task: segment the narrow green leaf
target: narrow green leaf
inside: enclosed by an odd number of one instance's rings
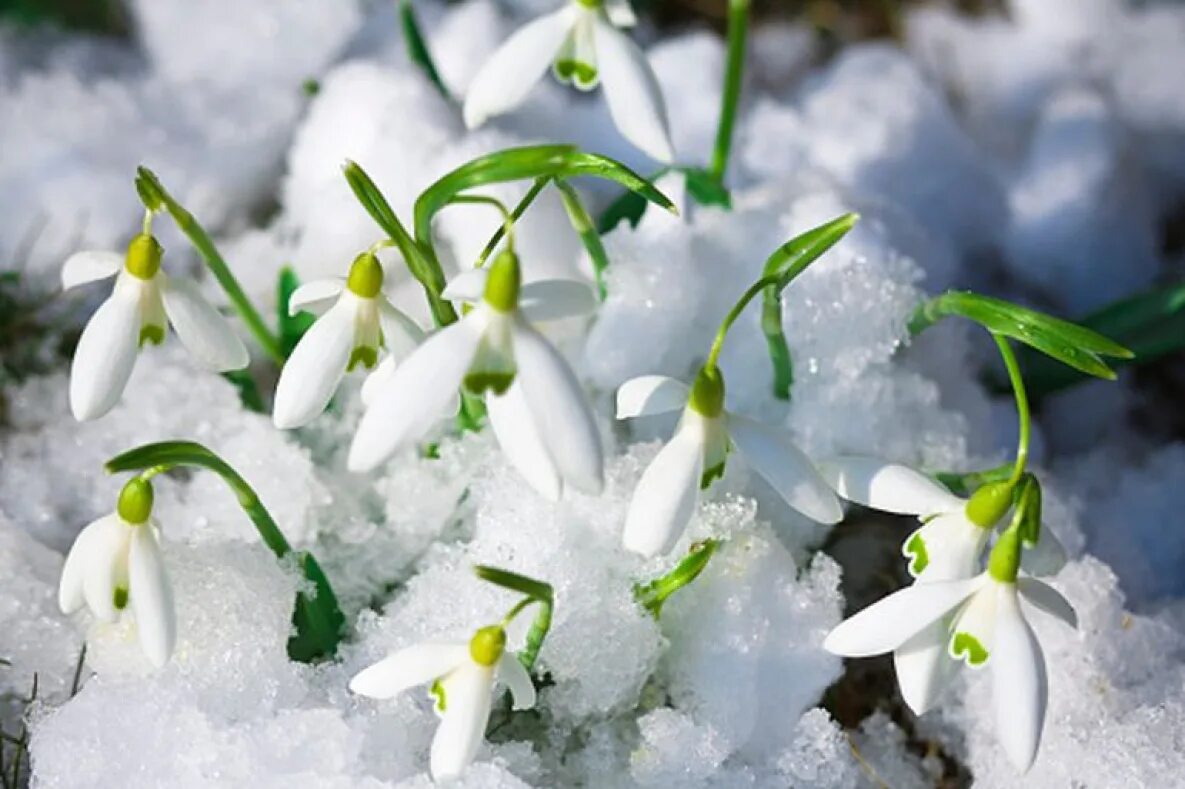
[[[593,265],[595,279],[600,300],[603,301],[607,295],[607,286],[605,280],[605,274],[609,265],[609,259],[600,235],[574,187],[564,181],[556,181],[557,188],[573,229],[577,232]]]
[[[662,607],[670,596],[696,579],[703,571],[721,543],[715,539],[710,539],[694,544],[687,555],[669,572],[661,577],[647,583],[635,585],[634,590],[635,599],[656,618],[660,616]]]
[[[277,280],[277,322],[280,342],[285,356],[290,355],[305,333],[312,325],[315,319],[311,314],[301,311],[291,316],[288,307],[291,296],[300,285],[299,278],[290,266],[285,266],[280,270]]]
[[[234,385],[239,395],[240,401],[245,408],[256,413],[266,413],[267,408],[256,382],[248,369],[243,369],[222,373],[222,377]]]
[[[784,288],[797,276],[847,234],[860,218],[857,213],[847,213],[831,221],[803,233],[785,243],[770,255],[763,268],[763,276],[776,276],[780,278],[779,290]]]
[[[418,66],[435,86],[443,97],[450,98],[449,92],[438,72],[425,39],[421,32],[417,17],[414,9],[411,0],[399,0],[399,10],[405,45],[409,59]]]
[[[688,195],[698,204],[704,206],[718,206],[731,210],[731,193],[710,173],[702,168],[684,167],[679,169],[685,175],[685,183]]]
[[[550,584],[510,571],[486,565],[475,565],[474,570],[478,577],[486,581],[551,605],[553,601],[553,589]]]
[[[635,192],[627,190],[607,206],[598,219],[597,224],[597,230],[599,234],[603,235],[613,230],[621,221],[628,221],[630,228],[636,228],[642,217],[648,205],[647,200]]]

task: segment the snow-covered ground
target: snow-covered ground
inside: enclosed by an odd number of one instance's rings
[[[1185,787],[1185,529],[1180,508],[1185,456],[1129,372],[1049,398],[1040,414],[1035,454],[1045,484],[1047,521],[1073,557],[1053,581],[1079,610],[1077,633],[1037,614],[1032,621],[1048,657],[1050,702],[1041,754],[1021,778],[996,745],[988,676],[971,671],[908,733],[882,711],[847,731],[820,705],[845,666],[820,644],[845,611],[838,563],[821,550],[829,530],[792,511],[740,460],[706,497],[673,556],[642,561],[619,546],[629,496],[674,419],[612,420],[612,392],[630,377],[654,372],[687,379],[701,361],[721,318],[781,242],[845,211],[859,211],[861,223],[787,290],[783,314],[797,374],[790,405],[771,397],[765,342],[754,313],[739,321],[721,356],[731,409],[788,429],[811,457],[868,453],[936,471],[984,468],[1007,458],[1016,432],[1012,406],[979,383],[991,350],[967,326],[943,326],[910,343],[905,323],[924,296],[958,285],[1075,316],[1180,273],[1182,260],[1165,259],[1162,231],[1185,201],[1185,7],[1104,0],[1012,0],[1010,18],[966,18],[934,7],[908,14],[904,44],[852,44],[824,63],[804,29],[776,24],[755,29],[733,164],[733,211],[688,206],[681,219],[648,212],[639,226],[608,233],[609,295],[593,319],[554,330],[594,401],[607,450],[605,493],[546,503],[506,466],[489,432],[442,440],[438,459],[404,453],[369,475],[346,472],[345,453],[360,414],[359,375],[350,377],[334,408],[303,431],[283,433],[242,406],[232,384],[196,369],[173,340],[143,353],[121,405],[101,420],[77,424],[67,408],[67,368],[7,388],[0,448],[0,651],[0,722],[10,731],[36,671],[43,701],[33,709],[31,750],[34,786],[424,786],[434,715],[425,693],[378,703],[347,692],[350,676],[395,649],[426,638],[457,637],[500,617],[515,597],[476,579],[470,566],[484,562],[548,580],[556,589],[555,622],[539,658],[540,705],[497,730],[459,786],[834,787],[931,785],[950,763],[965,765],[978,787]],[[30,288],[55,289],[64,256],[79,248],[119,248],[140,227],[134,168],[147,164],[210,230],[252,298],[274,311],[276,272],[289,263],[304,280],[339,274],[381,234],[340,175],[345,158],[363,164],[405,220],[418,193],[449,169],[484,152],[535,142],[571,141],[650,173],[656,166],[618,136],[598,92],[581,96],[546,79],[523,108],[473,132],[405,55],[393,3],[299,0],[131,0],[135,47],[77,37],[28,38],[0,29],[0,266],[21,269]],[[113,627],[58,613],[57,584],[64,554],[82,525],[111,510],[121,482],[102,474],[104,460],[137,444],[170,438],[195,439],[220,453],[254,485],[294,545],[312,549],[330,576],[352,627],[336,661],[312,666],[289,661],[285,649],[298,574],[273,560],[230,494],[209,474],[157,480],[157,511],[178,607],[178,648],[168,666],[152,670],[125,624]],[[644,22],[639,33],[663,86],[680,163],[706,163],[715,131],[724,42],[706,31],[659,34]],[[495,47],[544,0],[416,4],[444,80],[458,96]],[[516,232],[526,278],[589,277],[592,269],[554,191],[546,191]],[[694,540],[728,536],[700,579],[671,598],[657,622],[632,599],[632,582],[661,574]],[[472,261],[498,224],[488,207],[455,206],[435,226],[447,269]],[[428,325],[420,289],[386,251],[393,300]],[[160,219],[167,269],[201,271],[186,241]],[[89,643],[80,692],[68,698],[82,641]],[[590,200],[603,206],[614,192],[590,183]],[[79,325],[99,292],[76,300]],[[516,199],[525,185],[492,190]]]

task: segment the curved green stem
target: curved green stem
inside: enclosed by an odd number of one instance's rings
[[[709,172],[717,183],[723,185],[732,145],[733,134],[743,79],[750,0],[729,0],[727,45],[727,56],[720,114],[714,148]]]
[[[313,594],[303,591],[298,592],[293,617],[296,633],[288,640],[288,651],[291,658],[305,663],[334,655],[346,622],[328,580],[312,555],[304,552],[295,552],[254,490],[233,467],[203,445],[188,441],[167,441],[140,446],[110,459],[104,466],[109,473],[136,471],[143,476],[150,477],[179,466],[199,468],[215,472],[230,488],[267,547],[281,560],[293,554],[304,575],[316,588]]]
[[[789,401],[791,397],[791,389],[794,380],[792,358],[784,332],[782,318],[781,290],[776,286],[769,286],[764,290],[763,297],[761,327],[766,339],[771,365],[773,369],[773,394],[778,399]]]
[[[482,268],[490,256],[506,234],[513,223],[518,221],[550,180],[549,176],[537,178],[524,196],[509,214],[508,223],[498,228],[483,249],[475,264],[475,268]]]
[[[666,600],[677,591],[694,581],[702,572],[715,552],[723,542],[715,539],[709,539],[693,545],[687,556],[682,559],[670,572],[645,584],[636,584],[634,588],[635,599],[656,619],[660,616],[662,607]]]
[[[201,224],[164,189],[156,175],[144,167],[138,167],[138,181],[143,181],[152,194],[168,212],[178,227],[194,246],[259,345],[281,367],[286,360],[279,338],[267,325],[244,291]],[[141,195],[146,194],[137,184]]]
[[[486,565],[475,565],[474,570],[478,577],[488,582],[526,596],[511,609],[503,620],[503,626],[532,603],[539,603],[539,610],[527,634],[524,647],[518,654],[518,659],[528,672],[532,670],[550,628],[554,603],[554,592],[550,584],[510,571]]]
[[[605,274],[609,265],[608,255],[594,221],[585,208],[575,188],[562,179],[555,182],[572,227],[580,238],[592,263],[599,299],[603,302],[607,296],[607,285],[605,281]]]
[[[1025,386],[1015,354],[1007,339],[993,332],[992,336],[998,348],[1005,365],[1016,403],[1019,425],[1019,435],[1015,461],[1009,482],[1015,485],[1021,478],[1025,471],[1029,449],[1031,432],[1031,414]]]
[[[714,339],[704,366],[708,368],[716,367],[721,350],[728,331],[739,316],[752,300],[756,296],[769,286],[775,286],[782,280],[780,276],[775,275],[762,277],[749,287],[727,314],[721,324]]]
[[[508,249],[513,252],[514,248],[514,239],[513,226],[516,218],[501,201],[496,198],[484,195],[458,195],[451,199],[450,204],[463,204],[486,205],[496,209],[501,215],[503,222],[495,236],[497,240],[506,239]],[[497,245],[497,241],[491,241],[475,261],[474,268],[481,269],[487,260],[489,255]]]

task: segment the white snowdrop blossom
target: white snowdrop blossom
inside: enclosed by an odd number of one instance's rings
[[[328,404],[345,374],[359,364],[368,370],[376,367],[380,346],[388,350],[384,363],[389,370],[414,350],[424,336],[418,325],[409,317],[394,307],[382,291],[384,274],[381,264],[373,252],[364,252],[355,259],[346,280],[329,279],[306,283],[293,292],[288,307],[291,315],[305,309],[320,316],[299,341],[283,368],[277,387],[272,421],[280,429],[302,427],[320,414]]]
[[[361,671],[351,681],[349,687],[355,693],[376,699],[389,699],[412,687],[428,684],[441,720],[431,745],[430,768],[433,779],[440,781],[458,777],[473,760],[481,744],[488,721],[495,685],[500,682],[510,689],[514,710],[532,709],[536,701],[536,691],[528,673],[514,654],[505,651],[506,633],[500,625],[479,629],[469,642],[423,642],[403,649]]]
[[[724,381],[717,368],[701,368],[691,389],[678,380],[656,375],[644,376],[627,381],[617,392],[617,419],[623,419],[672,411],[682,407],[682,417],[671,441],[661,450],[643,474],[629,506],[622,541],[626,548],[649,558],[671,551],[694,514],[700,491],[723,475],[729,450],[734,445],[792,508],[821,523],[834,524],[842,518],[841,504],[809,458],[780,431],[724,409]]]
[[[611,116],[624,137],[649,156],[663,163],[671,163],[673,156],[666,109],[659,84],[643,51],[619,28],[631,26],[636,22],[627,0],[571,0],[561,9],[537,18],[511,36],[482,67],[468,89],[464,107],[465,124],[471,129],[520,105],[550,66],[558,79],[586,92],[602,85]]]
[[[903,465],[874,458],[851,456],[821,462],[819,470],[842,498],[880,511],[918,517],[923,523],[902,544],[902,554],[909,560],[908,569],[918,584],[966,579],[979,575],[983,553],[992,531],[1012,505],[1012,486],[1002,483],[983,486],[968,500],[955,495],[927,475]],[[948,621],[938,621],[923,629],[892,652],[900,691],[908,706],[919,716],[931,708],[953,677],[955,665],[946,655]],[[1041,550],[1030,552],[1053,572],[1064,563],[1065,555],[1056,539],[1049,532],[1040,540]],[[1032,573],[1039,563],[1026,554],[1024,564]]]
[[[59,585],[59,606],[64,613],[72,614],[85,606],[101,622],[115,622],[130,603],[135,620],[139,643],[144,654],[154,666],[161,667],[167,662],[174,648],[176,627],[173,594],[159,545],[159,527],[151,517],[153,490],[146,480],[135,478],[126,485],[120,495],[116,511],[91,523],[80,532],[65,560]]]
[[[914,584],[889,596],[841,623],[825,638],[824,647],[832,653],[847,657],[864,657],[894,651],[937,623],[946,622],[943,642],[950,657],[977,668],[992,664],[997,736],[1008,758],[1019,770],[1026,771],[1034,761],[1039,746],[1047,702],[1046,667],[1042,650],[1020,607],[1019,598],[1077,628],[1076,614],[1068,601],[1056,589],[1032,577],[1018,577],[1021,546],[1017,529],[1008,529],[994,546],[987,571],[971,578]]]
[[[596,495],[603,487],[603,455],[599,432],[577,377],[559,352],[533,327],[531,323],[590,313],[595,307],[595,296],[586,285],[572,281],[544,280],[520,286],[519,263],[512,252],[502,252],[487,271],[475,269],[454,279],[444,291],[445,298],[476,302],[463,318],[432,335],[393,371],[377,379],[365,396],[369,404],[359,425],[350,450],[348,466],[356,471],[372,469],[400,448],[421,440],[457,401],[457,391],[462,387],[474,394],[485,394],[491,427],[507,459],[540,494],[551,500],[559,499],[565,485]]]
[[[200,364],[218,373],[243,368],[250,362],[247,350],[228,322],[201,295],[197,287],[188,281],[168,277],[161,268],[162,249],[154,237],[143,232],[131,240],[126,255],[108,251],[84,251],[73,254],[62,266],[62,286],[66,289],[115,276],[113,294],[98,308],[82,332],[72,364],[68,396],[72,412],[79,421],[95,419],[109,412],[118,402],[131,375],[139,348],[146,343],[160,344],[164,340],[167,324],[171,324],[183,345]]]

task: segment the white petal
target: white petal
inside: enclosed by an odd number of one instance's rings
[[[384,298],[379,302],[379,317],[383,334],[383,342],[389,353],[388,358],[392,358],[396,361],[401,361],[413,352],[423,341],[426,335],[416,322],[404,313],[396,308]]]
[[[505,457],[533,488],[548,500],[558,501],[561,495],[562,483],[559,472],[535,424],[530,407],[525,397],[520,381],[516,380],[502,397],[491,392],[486,396],[486,403],[491,426]]]
[[[472,761],[480,747],[488,721],[491,703],[493,676],[493,670],[472,664],[460,667],[442,681],[446,697],[446,709],[431,746],[430,766],[432,776],[436,782],[458,777]]]
[[[689,389],[683,382],[665,376],[655,375],[647,375],[631,379],[620,386],[616,395],[616,417],[620,419],[664,413],[684,407],[688,401]]]
[[[487,269],[466,269],[448,281],[441,297],[451,301],[476,302],[483,299],[488,275]]]
[[[520,311],[530,322],[543,322],[590,315],[596,310],[597,300],[593,290],[585,283],[573,280],[548,279],[536,281],[523,285],[520,292]]]
[[[1021,577],[1017,580],[1018,591],[1026,601],[1042,611],[1058,619],[1072,628],[1077,629],[1078,623],[1076,612],[1072,605],[1057,589],[1035,578]]]
[[[96,539],[102,540],[97,535],[109,527],[104,525],[105,521],[115,519],[118,523],[118,518],[112,514],[98,519],[89,524],[81,530],[67,554],[62,570],[59,587],[59,606],[63,613],[70,614],[80,609],[86,602],[83,589],[86,569],[94,554]]]
[[[81,336],[72,362],[69,391],[71,409],[76,419],[82,421],[98,418],[108,412],[118,403],[133,369],[138,350],[140,327],[140,287],[137,282],[118,282],[111,297],[102,304],[91,318]]]
[[[497,679],[509,688],[513,702],[513,710],[523,710],[533,708],[536,702],[536,690],[528,673],[516,656],[505,651],[498,662]]]
[[[112,277],[119,273],[124,261],[124,255],[116,252],[95,250],[74,253],[64,262],[61,274],[62,288],[68,289],[84,284]]]
[[[727,424],[730,437],[755,470],[762,475],[792,508],[821,523],[832,524],[842,520],[843,511],[838,498],[807,456],[792,442],[786,432],[741,416],[728,413]]]
[[[107,622],[115,621],[119,614],[114,601],[115,590],[124,573],[131,534],[131,529],[117,517],[97,521],[93,539],[88,545],[88,554],[83,567],[83,590],[87,605],[96,618]]]
[[[517,320],[514,327],[515,355],[519,370],[517,379],[521,385],[535,425],[565,483],[587,493],[597,494],[603,489],[603,454],[598,429],[580,383],[567,363],[545,338],[523,321]]]
[[[1056,575],[1065,565],[1067,561],[1067,554],[1062,543],[1050,529],[1043,524],[1037,545],[1030,547],[1026,545],[1021,558],[1021,568],[1031,575],[1040,576],[1047,576]]]
[[[699,422],[687,419],[645,470],[633,495],[624,525],[623,544],[628,550],[650,557],[669,552],[685,530],[695,511],[702,473],[704,432]]]
[[[309,282],[301,285],[290,295],[287,307],[289,316],[294,316],[302,310],[316,315],[320,315],[333,306],[339,296],[346,286],[344,280],[338,279],[326,279]]]
[[[129,558],[129,596],[135,618],[141,648],[152,664],[159,668],[167,662],[174,648],[176,628],[173,594],[153,525],[145,524],[133,528]]]
[[[917,716],[923,714],[932,707],[955,674],[955,670],[959,664],[947,655],[947,645],[949,637],[948,624],[945,618],[931,624],[904,642],[893,654],[894,664],[899,687],[904,701]]]
[[[369,408],[373,403],[387,381],[393,376],[397,366],[397,360],[388,353],[364,379],[360,392],[360,398],[365,408]]]
[[[609,20],[615,26],[619,28],[624,28],[636,26],[637,20],[629,0],[606,0],[603,7]]]
[[[669,133],[666,109],[658,82],[644,54],[629,37],[601,18],[596,22],[596,43],[600,81],[614,122],[624,137],[649,156],[663,163],[671,163],[674,155]]]
[[[166,314],[180,341],[199,363],[214,371],[223,372],[245,368],[249,362],[248,351],[230,324],[200,293],[196,285],[186,280],[169,278],[162,273],[157,275]]]
[[[273,411],[273,422],[277,428],[286,429],[303,426],[319,415],[330,401],[344,375],[355,345],[356,301],[343,297],[336,305],[315,322],[303,336],[288,359],[281,373],[277,386]]]
[[[560,10],[537,18],[512,35],[481,68],[469,87],[464,104],[464,117],[467,128],[473,129],[490,117],[501,114],[515,107],[525,99],[530,90],[549,68],[563,43],[572,24],[574,10],[569,3]]]
[[[377,466],[398,449],[419,440],[433,428],[444,411],[456,401],[457,392],[472,360],[482,333],[485,317],[479,308],[455,324],[450,325],[431,336],[411,354],[375,392],[370,405],[361,419],[349,452],[348,467],[353,471],[365,471]]]
[[[984,576],[976,578],[945,582],[917,583],[891,594],[841,623],[825,639],[823,647],[834,654],[850,657],[865,657],[893,651],[927,626],[933,623],[961,604],[984,583]]]
[[[379,661],[360,672],[350,680],[349,689],[354,693],[376,699],[389,699],[410,688],[429,683],[447,674],[468,660],[469,648],[467,644],[432,642],[423,642],[405,648]]]
[[[997,737],[1009,759],[1020,771],[1027,771],[1036,757],[1043,727],[1048,693],[1044,655],[1031,629],[1021,614],[1015,591],[1001,589],[998,608],[994,653],[992,657]]]
[[[868,507],[886,512],[927,517],[939,513],[962,509],[967,503],[927,476],[907,466],[870,457],[846,456],[819,463],[819,471],[838,494],[845,499]]]

